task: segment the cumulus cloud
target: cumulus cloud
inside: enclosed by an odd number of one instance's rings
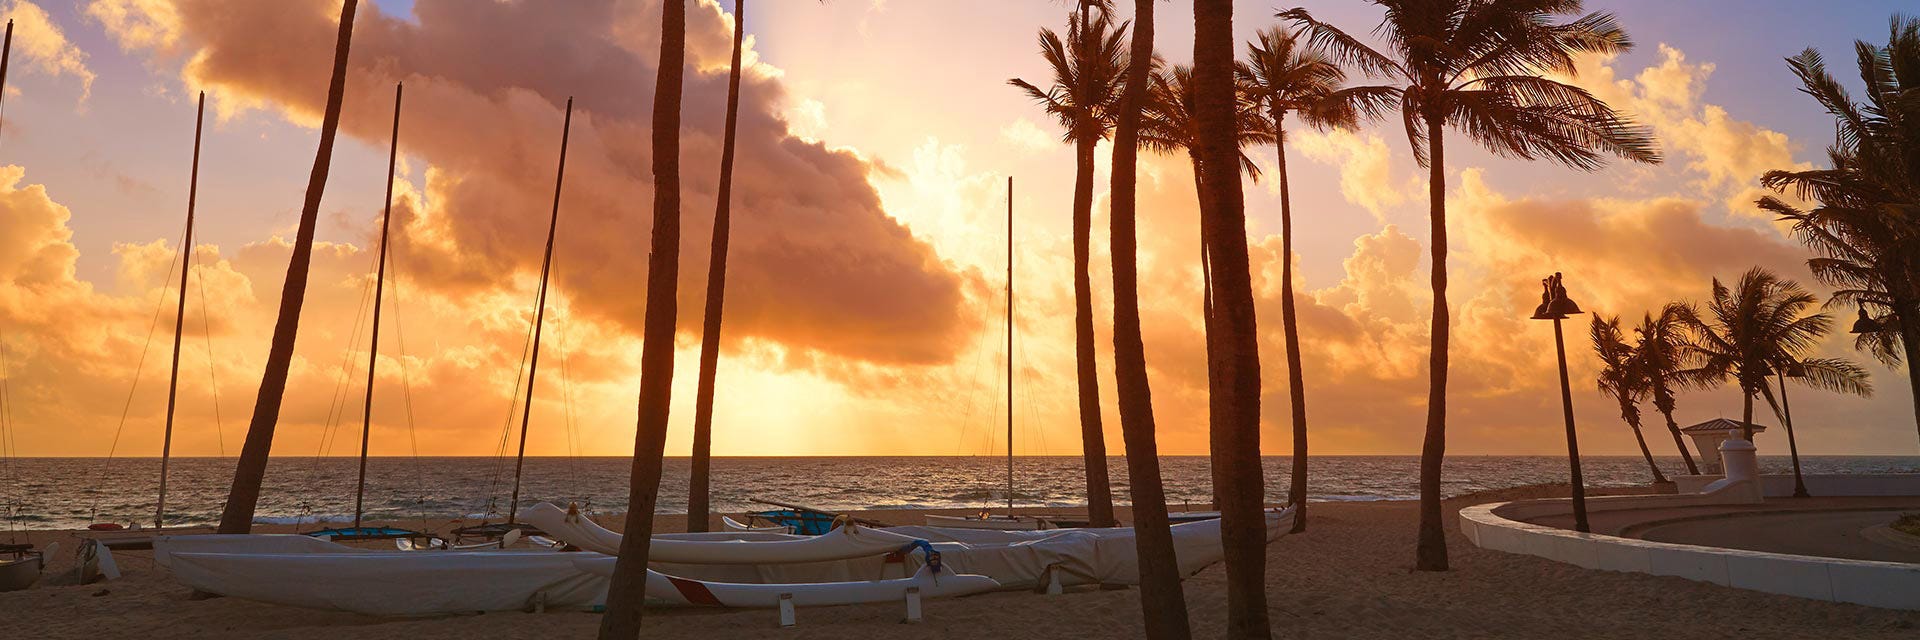
[[[583,314],[637,330],[642,313],[646,230],[650,228],[650,122],[658,4],[649,0],[615,0],[554,4],[424,0],[414,5],[414,20],[400,20],[364,4],[356,26],[343,127],[346,134],[384,143],[393,82],[408,83],[402,147],[429,165],[426,210],[405,211],[395,249],[419,261],[423,285],[478,295],[499,286],[502,274],[537,271],[563,104],[572,95],[576,109],[557,251],[556,287],[569,292]],[[726,335],[733,340],[769,340],[792,348],[894,364],[938,363],[951,358],[956,339],[977,327],[957,312],[965,302],[958,279],[935,252],[885,211],[867,179],[873,167],[856,155],[792,136],[781,114],[788,97],[773,74],[752,74],[743,81]],[[332,49],[337,3],[323,0],[253,5],[181,0],[172,4],[112,2],[94,11],[124,45],[179,64],[188,83],[208,87],[225,112],[268,107],[299,123],[317,122]],[[689,17],[690,58],[700,71],[688,74],[682,137],[683,197],[682,292],[702,292],[724,108],[730,20],[710,1]],[[681,327],[697,327],[701,305],[682,303]]]
[[[1626,78],[1613,66],[1614,56],[1590,56],[1580,62],[1579,81],[1616,109],[1624,110],[1651,126],[1666,152],[1696,176],[1693,187],[1719,198],[1729,211],[1746,216],[1768,217],[1752,205],[1765,191],[1757,182],[1762,173],[1776,169],[1808,169],[1812,165],[1792,160],[1798,146],[1782,133],[1733,117],[1725,107],[1703,101],[1706,84],[1716,67],[1712,62],[1690,62],[1683,51],[1663,43],[1659,46],[1660,62]]]
[[[25,64],[26,68],[51,77],[69,76],[79,81],[81,86],[80,102],[85,103],[96,75],[86,66],[87,54],[69,40],[62,29],[54,22],[43,8],[28,0],[13,0],[4,9],[7,18],[15,23],[13,50]]]

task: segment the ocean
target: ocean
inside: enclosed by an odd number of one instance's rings
[[[1005,457],[853,457],[715,458],[712,467],[712,501],[717,512],[733,514],[760,508],[755,498],[796,503],[831,510],[1004,507]],[[0,528],[72,529],[96,522],[152,524],[160,470],[158,458],[20,458],[0,462],[0,507],[12,511]],[[365,503],[369,520],[438,522],[504,515],[512,488],[513,460],[479,457],[370,458]],[[357,458],[273,458],[258,507],[258,523],[285,523],[352,520]],[[593,513],[623,512],[627,503],[629,459],[609,457],[546,457],[526,459],[520,504],[576,502]],[[1417,499],[1418,456],[1317,456],[1310,458],[1309,498],[1318,502]],[[233,458],[176,458],[171,462],[167,526],[216,524],[235,467]],[[1552,456],[1451,456],[1443,472],[1443,492],[1450,495],[1567,479],[1566,459]],[[1084,505],[1084,479],[1080,457],[1016,457],[1014,501],[1018,507],[1070,508]],[[1209,460],[1202,455],[1161,458],[1166,494],[1173,507],[1210,500]],[[1920,457],[1810,456],[1801,459],[1806,474],[1920,472]],[[1583,470],[1590,487],[1645,484],[1650,478],[1643,458],[1626,456],[1583,457]],[[659,513],[685,513],[689,460],[669,457],[661,480]],[[1290,457],[1264,457],[1268,499],[1279,502],[1287,494]],[[1123,457],[1108,461],[1117,502],[1128,502],[1127,468]],[[1761,465],[1768,474],[1790,471],[1786,456],[1762,456]],[[1684,472],[1680,458],[1657,458],[1666,474]]]

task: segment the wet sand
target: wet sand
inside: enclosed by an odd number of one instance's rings
[[[1565,487],[1526,487],[1464,497],[1447,503],[1451,572],[1412,572],[1416,504],[1407,502],[1314,503],[1308,533],[1283,537],[1268,548],[1268,600],[1276,637],[1281,638],[1881,638],[1920,638],[1920,614],[1736,590],[1677,578],[1586,570],[1533,557],[1479,550],[1458,534],[1452,513],[1470,504],[1564,494]],[[189,591],[154,569],[146,552],[118,553],[126,578],[95,585],[42,584],[25,591],[0,594],[0,638],[287,638],[396,637],[420,640],[519,637],[592,638],[600,616],[584,612],[498,613],[414,619],[388,619],[263,604],[231,598],[191,600]],[[1048,596],[1016,591],[928,602],[921,625],[900,624],[904,608],[895,604],[801,609],[797,629],[780,630],[773,610],[655,609],[646,614],[647,637],[663,638],[1141,638],[1138,590],[1091,590]],[[1225,613],[1224,568],[1215,565],[1184,582],[1195,637],[1221,637]],[[862,516],[898,524],[917,524],[922,512],[865,512]],[[685,519],[662,515],[657,528],[678,531]],[[37,533],[36,543],[73,534]],[[70,563],[70,539],[55,571]]]

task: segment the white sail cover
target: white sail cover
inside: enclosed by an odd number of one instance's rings
[[[877,556],[905,549],[918,539],[884,530],[848,525],[819,536],[797,536],[752,532],[722,532],[723,539],[656,536],[650,542],[648,556],[650,563],[745,565],[767,565],[822,562]],[[521,511],[521,518],[556,538],[583,549],[608,555],[618,555],[622,535],[604,528],[588,519],[548,503],[540,503]],[[756,533],[755,539],[740,539],[741,534]],[[762,536],[774,536],[770,541]]]
[[[1039,588],[1056,579],[1064,586],[1095,584],[1137,585],[1140,577],[1132,528],[1068,529],[1037,531],[1012,531],[910,526],[884,529],[889,533],[931,541],[948,571],[989,576],[1006,589]],[[652,564],[655,569],[681,577],[731,582],[773,582],[792,583],[890,579],[910,575],[925,563],[919,552],[825,562],[770,565]],[[1218,519],[1170,526],[1180,574],[1191,575],[1222,560],[1224,556]],[[1268,540],[1276,539],[1291,527],[1291,509],[1267,512]]]
[[[380,616],[409,616],[526,609],[539,605],[551,608],[585,608],[604,602],[608,579],[581,571],[573,565],[575,555],[541,551],[498,551],[473,553],[335,552],[311,550],[303,552],[249,553],[170,552],[167,565],[177,580],[198,590],[233,597],[310,608],[340,610]]]

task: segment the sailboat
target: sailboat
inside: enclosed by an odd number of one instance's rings
[[[1013,178],[1009,176],[1007,182],[1007,241],[1006,316],[1007,348],[1005,361],[1006,371],[1006,433],[1007,439],[1006,484],[1007,514],[993,514],[984,510],[979,514],[962,516],[940,515],[927,515],[926,519],[928,526],[977,529],[1008,530],[1035,530],[1056,528],[1054,524],[1044,517],[1014,514],[1013,439],[1013,344],[1015,328],[1013,321],[1014,298],[1013,293]]]
[[[383,299],[392,204],[392,198],[403,90],[403,84],[396,84],[395,102],[385,200],[377,258],[372,323],[370,334],[367,378],[363,408],[363,426],[358,465],[353,526],[343,528],[327,528],[305,533],[311,537],[340,541],[398,539],[403,549],[414,547],[409,542],[418,542],[421,548],[434,546],[432,534],[398,527],[363,525],[365,488],[369,449],[371,413],[379,348],[380,320]]]
[[[44,558],[51,550],[35,550],[31,543],[19,543],[10,539],[8,543],[0,544],[0,592],[24,589],[32,585],[38,578],[45,564]],[[0,428],[11,428],[10,415],[13,399],[5,393],[5,384],[8,374],[5,367],[4,344],[0,344],[0,413]],[[0,49],[0,97],[4,97],[5,77],[10,59],[10,48],[14,21],[8,20],[4,44]],[[17,506],[8,504],[8,514],[13,514]],[[10,447],[4,451],[11,457],[12,451]]]
[[[497,540],[510,533],[526,536],[545,535],[538,527],[518,521],[519,503],[527,439],[539,360],[541,339],[543,332],[547,294],[549,287],[568,144],[573,100],[569,98],[566,107],[554,195],[538,290],[527,380],[527,396],[524,403],[514,470],[513,486],[506,521],[501,523],[487,523],[455,529],[453,533],[460,539],[479,538],[485,540]]]

